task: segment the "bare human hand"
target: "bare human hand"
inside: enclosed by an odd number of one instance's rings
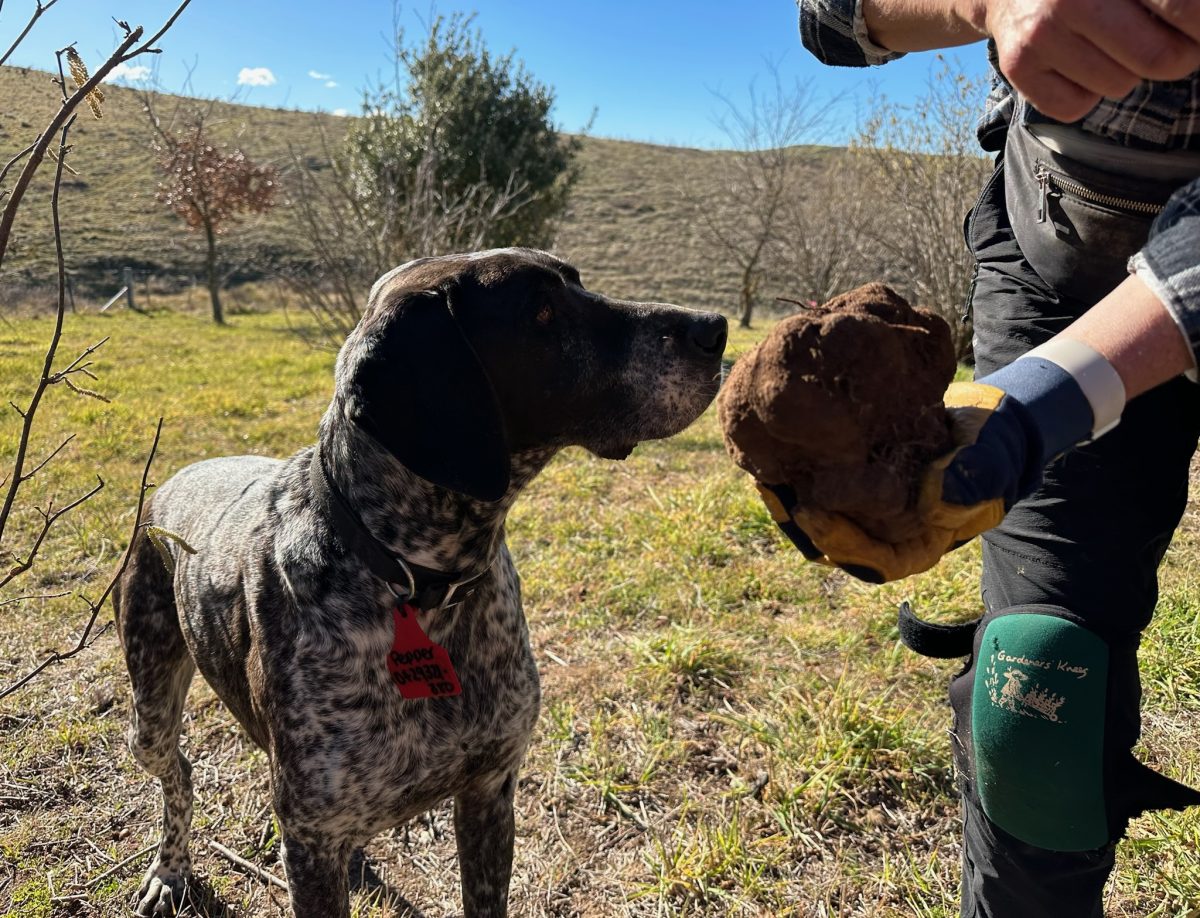
[[[1200,0],[969,0],[965,16],[970,25],[995,39],[1001,70],[1014,87],[1041,112],[1063,122],[1078,120],[1103,98],[1122,98],[1142,80],[1179,80],[1200,69]]]

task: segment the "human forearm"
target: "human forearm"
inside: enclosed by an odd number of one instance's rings
[[[1135,274],[1130,276],[1062,332],[979,382],[1004,394],[1005,398],[1020,405],[1026,441],[1038,446],[1027,454],[1027,468],[1012,470],[1018,483],[1036,480],[1045,461],[1077,444],[1103,435],[1117,425],[1128,401],[1195,368],[1195,361],[1186,337],[1163,301],[1145,281]]]
[[[882,47],[895,51],[919,51],[963,45],[985,38],[987,34],[983,27],[983,19],[968,0],[861,0],[861,10],[871,40]]]
[[[1162,301],[1138,276],[1132,275],[1063,332],[1060,337],[1085,343],[1109,362],[1117,372],[1125,386],[1126,400],[1131,399],[1194,368],[1194,358],[1183,334]]]
[[[1123,409],[1123,403],[1163,383],[1196,369],[1200,342],[1200,178],[1178,188],[1155,221],[1144,247],[1130,260],[1130,275],[1046,346],[1055,347],[1058,340],[1083,343],[1115,370],[1125,390],[1116,411]],[[1113,418],[1100,418],[1099,428]],[[1099,401],[1110,404],[1114,399],[1104,397]]]

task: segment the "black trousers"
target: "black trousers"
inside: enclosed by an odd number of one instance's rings
[[[1072,611],[1109,642],[1111,653],[1106,741],[1132,747],[1140,731],[1140,689],[1136,657],[1141,632],[1150,620],[1158,597],[1157,570],[1186,504],[1189,464],[1200,434],[1200,387],[1181,377],[1130,402],[1118,427],[1094,443],[1073,450],[1052,464],[1039,491],[1013,508],[1001,526],[984,536],[983,601],[987,612],[1030,604],[1052,604]],[[1060,281],[1054,287],[1030,265],[1015,237],[1013,222],[1030,216],[1009,211],[1002,162],[966,223],[966,235],[979,267],[968,309],[972,311],[977,377],[985,376],[1061,331],[1095,302],[1090,295],[1078,297]],[[1113,864],[1115,842],[1097,851],[1064,853],[1032,847],[1003,832],[985,817],[959,757],[964,823],[962,911],[964,918],[1099,918],[1102,890]],[[1129,252],[1097,253],[1097,268],[1119,278]]]

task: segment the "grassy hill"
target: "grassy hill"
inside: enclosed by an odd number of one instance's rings
[[[709,186],[722,153],[586,138],[580,157],[582,177],[555,248],[578,265],[587,282],[599,290],[732,311],[736,298],[735,273],[707,250],[688,219],[684,188]],[[198,240],[154,196],[158,180],[152,138],[138,92],[118,86],[105,87],[104,117],[97,121],[84,111],[72,131],[73,150],[68,161],[78,174],[66,177],[61,198],[67,259],[79,285],[100,296],[118,289],[121,267],[133,266],[140,275],[178,282],[199,270]],[[287,165],[294,149],[318,166],[325,159],[318,136],[321,129],[334,139],[345,129],[346,119],[302,112],[218,104],[213,112],[218,135],[238,142],[253,158]],[[19,150],[47,120],[56,107],[57,91],[46,72],[0,67],[0,149]],[[46,216],[51,169],[43,168],[38,185],[27,197],[14,245],[0,279],[10,292],[15,285],[38,284],[53,275],[53,250]],[[286,260],[290,253],[283,207],[248,221],[229,235],[229,243],[249,278],[275,258]],[[157,110],[165,119],[177,103],[174,96],[155,96]]]
[[[61,204],[67,265],[84,286],[117,288],[121,267],[128,265],[142,272],[184,276],[196,270],[195,242],[178,219],[154,198],[158,179],[151,129],[136,91],[116,86],[105,86],[104,118],[96,120],[84,109],[71,132],[72,151],[68,162],[77,174],[64,176]],[[48,120],[57,103],[57,89],[46,72],[7,67],[0,68],[0,144],[14,152],[27,144]],[[253,132],[239,140],[258,157],[283,162],[289,147],[311,136],[314,118],[330,124],[338,119],[284,111],[217,105],[218,133],[227,139]],[[41,169],[33,190],[26,197],[3,280],[42,282],[53,272],[53,252],[47,217],[52,169],[49,163]],[[266,252],[279,248],[279,218],[252,221],[233,238],[237,247]],[[157,97],[160,114],[170,115],[173,97]]]

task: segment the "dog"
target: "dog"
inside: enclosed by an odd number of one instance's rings
[[[190,872],[191,768],[178,746],[185,696],[197,668],[269,759],[272,799],[281,834],[281,856],[295,918],[349,918],[348,859],[371,837],[452,798],[465,918],[506,916],[514,837],[513,799],[517,776],[539,709],[539,680],[522,608],[518,576],[503,537],[506,514],[521,491],[561,448],[577,445],[604,459],[624,459],[640,441],[671,436],[698,417],[717,393],[728,324],[720,314],[612,299],[586,290],[575,267],[545,252],[517,248],[419,259],[388,272],[373,285],[361,320],[338,353],[332,402],[320,422],[318,443],[285,460],[230,456],[189,465],[162,485],[149,503],[145,521],[184,540],[169,540],[172,572],[146,537],[135,542],[115,596],[117,628],[132,682],[131,752],[160,784],[164,805],[161,843],[138,894],[138,915],[169,915],[181,904]]]

